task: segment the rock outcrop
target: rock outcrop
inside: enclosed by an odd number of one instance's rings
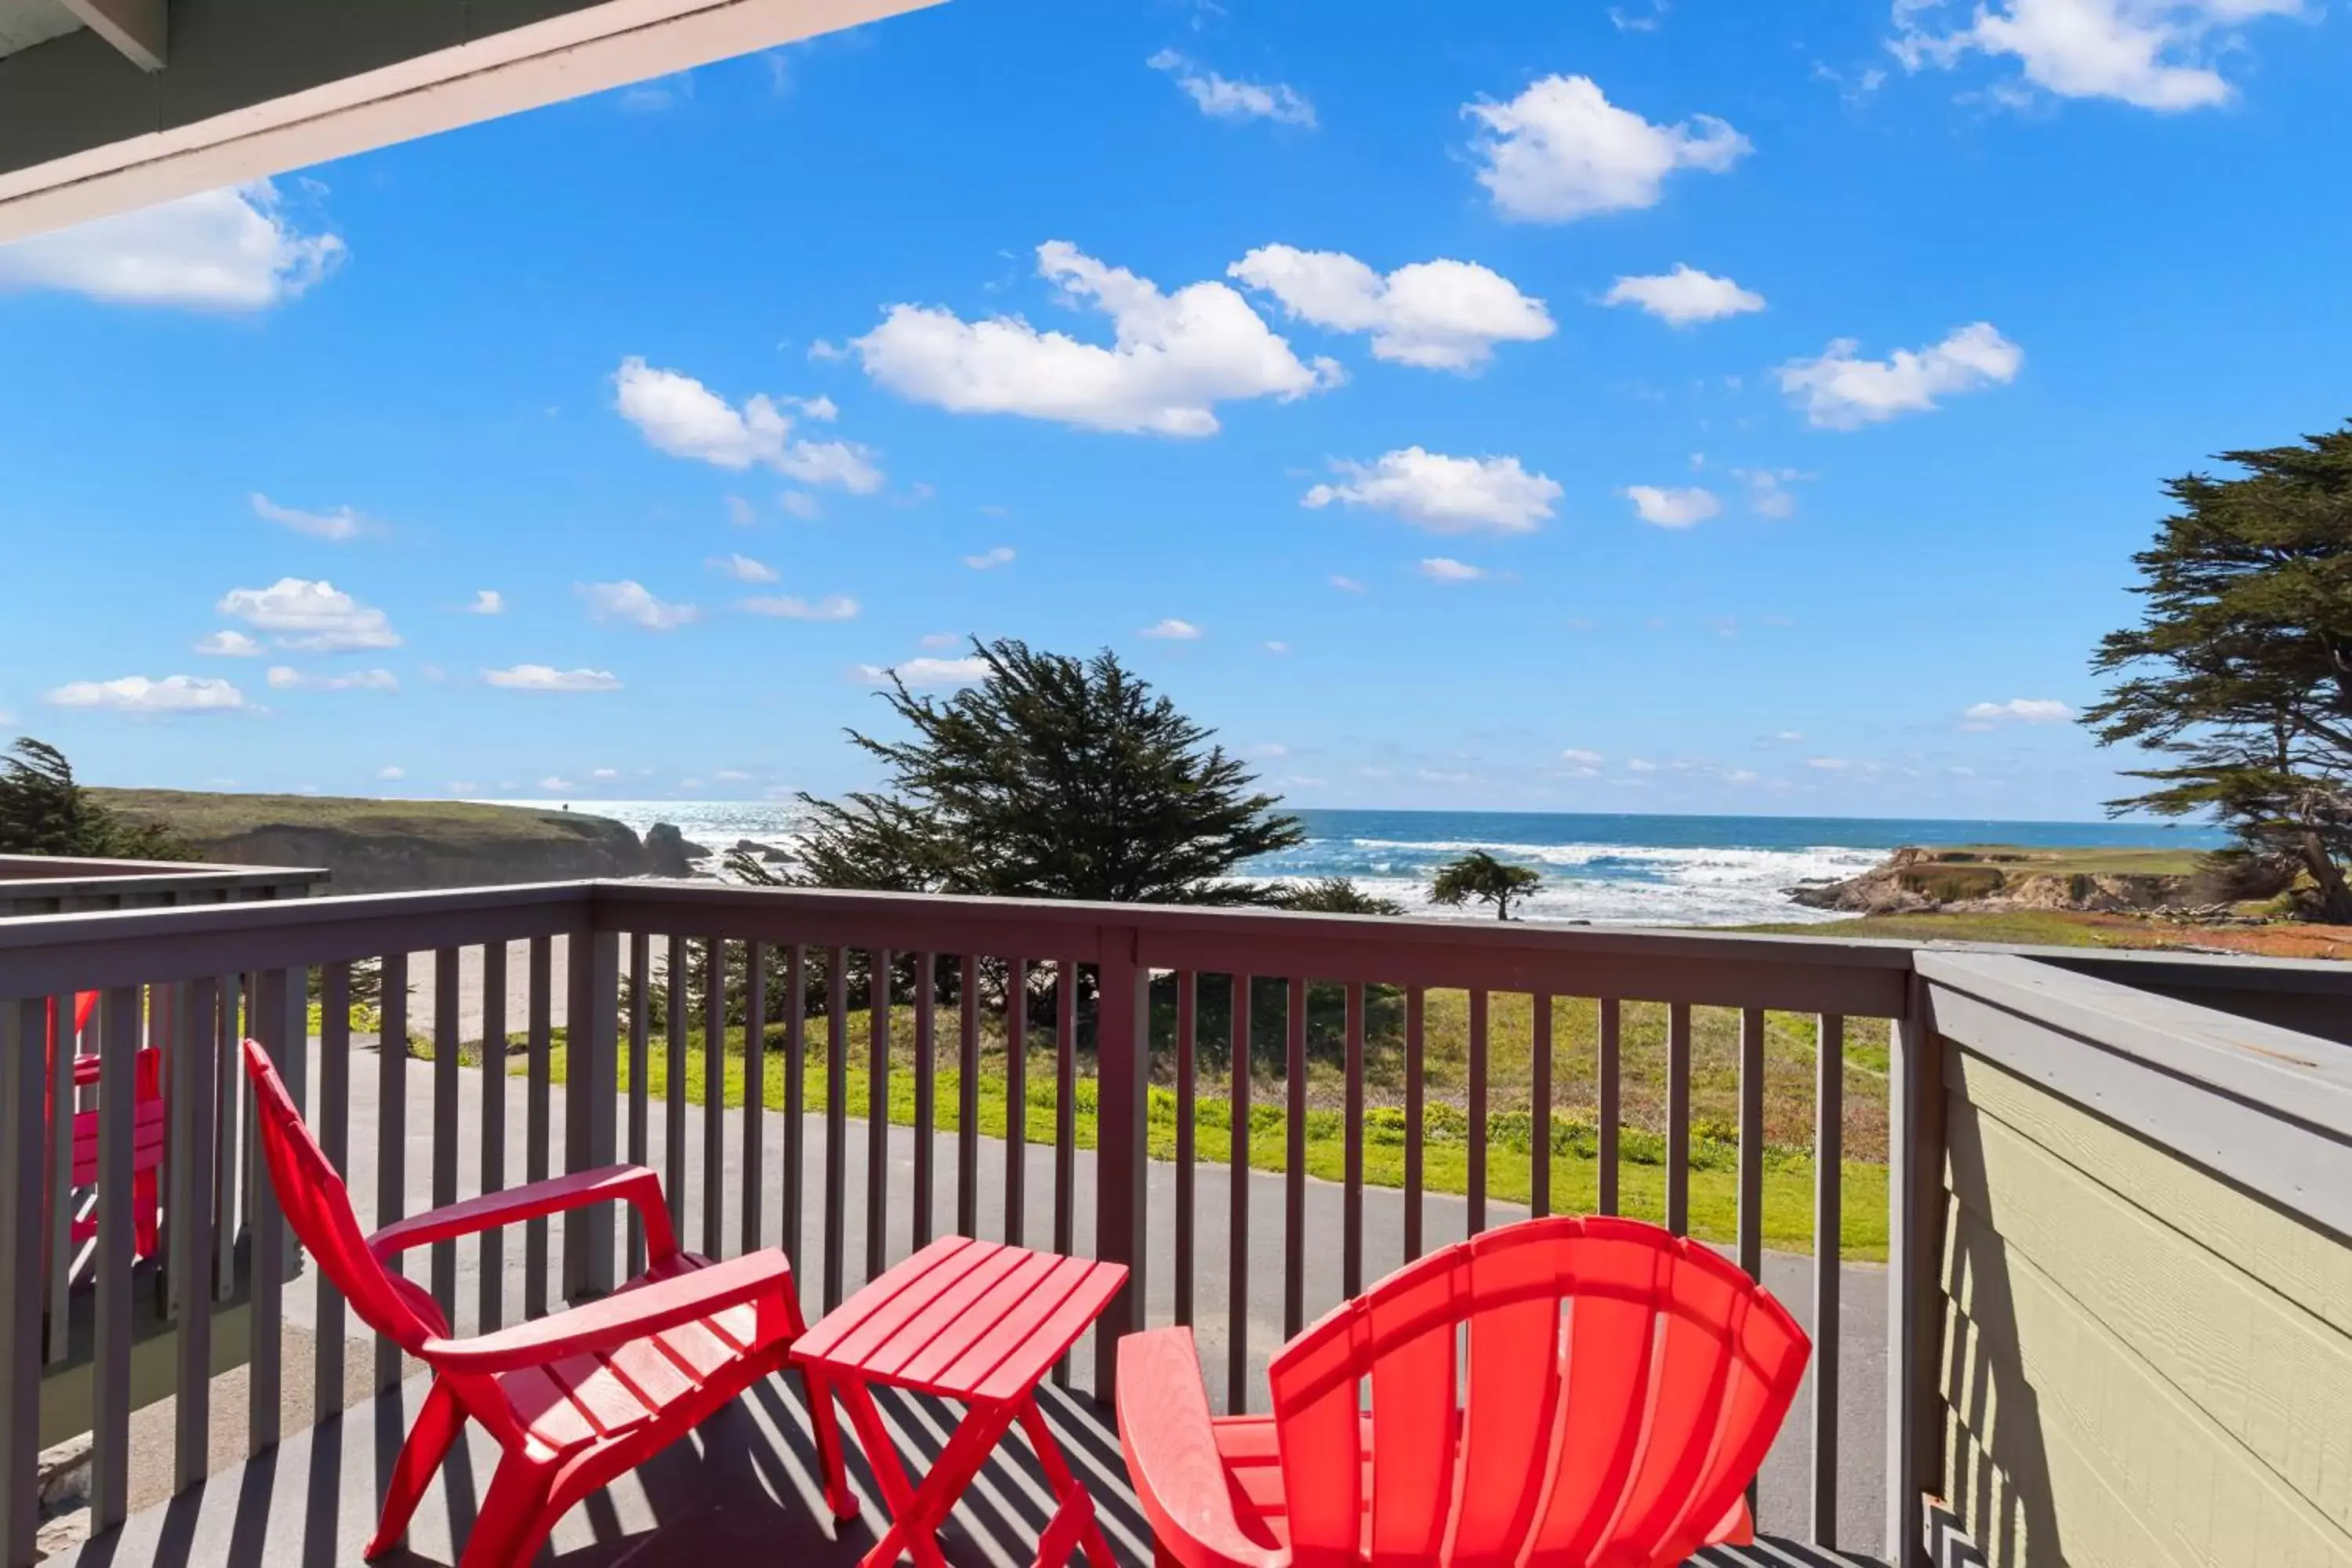
[[[1945,911],[1983,912],[2021,910],[2147,913],[2207,904],[2213,901],[2198,875],[2056,868],[2046,863],[2056,857],[1908,847],[1896,849],[1885,863],[1853,879],[1788,889],[1792,900],[1809,907],[1867,915]]]

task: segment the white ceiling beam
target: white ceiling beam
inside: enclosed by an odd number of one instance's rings
[[[168,0],[59,0],[63,6],[142,69],[155,73],[165,68],[167,51]]]

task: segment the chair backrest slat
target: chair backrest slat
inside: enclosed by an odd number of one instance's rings
[[[1507,1226],[1428,1256],[1331,1314],[1278,1352],[1269,1369],[1294,1562],[1308,1568],[1369,1560],[1382,1568],[1505,1568],[1519,1561],[1575,1565],[1679,1562],[1728,1520],[1793,1399],[1810,1346],[1780,1303],[1709,1249],[1636,1221],[1565,1216]],[[1370,1382],[1369,1500],[1360,1395]],[[1466,1369],[1459,1364],[1457,1335],[1467,1341]]]
[[[362,1320],[411,1352],[449,1331],[438,1309],[424,1290],[389,1274],[371,1249],[358,1224],[345,1184],[310,1131],[264,1047],[249,1038],[241,1045],[247,1074],[255,1088],[263,1149],[280,1208],[300,1239]]]

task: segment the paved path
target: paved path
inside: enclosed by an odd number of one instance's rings
[[[1843,1274],[1838,1536],[1849,1549],[1875,1550],[1883,1531],[1885,1273],[1876,1266],[1849,1266]],[[803,1119],[804,1231],[788,1242],[779,1211],[783,1117],[771,1112],[759,1118],[765,1151],[761,1241],[790,1252],[811,1317],[824,1310],[824,1119]],[[1255,1407],[1264,1408],[1264,1360],[1282,1342],[1283,1182],[1276,1173],[1249,1173],[1247,1338]],[[1221,1408],[1230,1319],[1226,1310],[1231,1170],[1205,1163],[1197,1169],[1197,1336]],[[1759,1515],[1765,1528],[1801,1534],[1809,1517],[1809,1386],[1762,1473]],[[1307,1183],[1305,1311],[1308,1321],[1341,1300],[1339,1242],[1343,1192],[1336,1184]],[[374,1224],[378,1059],[372,1046],[353,1051],[350,1184],[366,1226]],[[1174,1166],[1155,1162],[1150,1169],[1147,1295],[1150,1321],[1173,1321]],[[433,1143],[431,1063],[407,1063],[405,1187],[409,1212],[430,1206]],[[867,1131],[862,1122],[846,1127],[841,1210],[845,1290],[864,1281]],[[913,1130],[894,1126],[888,1135],[887,1257],[892,1262],[912,1251]],[[1402,1261],[1402,1194],[1375,1187],[1365,1194],[1366,1279],[1376,1279]],[[1053,1149],[1032,1145],[1025,1152],[1024,1239],[1034,1246],[1053,1243]],[[723,1157],[722,1236],[730,1251],[740,1245],[742,1110],[728,1110]],[[480,1069],[465,1068],[459,1119],[460,1195],[479,1192]],[[1766,1256],[1765,1282],[1811,1327],[1810,1258],[1775,1252]],[[685,1245],[702,1247],[702,1107],[688,1107]],[[983,1140],[980,1163],[982,1233],[1002,1236],[1006,1144]],[[512,1077],[503,1085],[508,1121],[506,1184],[524,1179],[525,1083]],[[1435,1194],[1426,1199],[1425,1246],[1440,1246],[1465,1234],[1466,1201]],[[1075,1165],[1074,1246],[1081,1252],[1093,1247],[1093,1154],[1079,1150]],[[935,1227],[954,1226],[955,1137],[941,1133],[935,1142]],[[459,1246],[457,1298],[461,1332],[475,1322],[480,1252],[470,1243]],[[522,1238],[513,1233],[505,1243],[501,1298],[508,1321],[521,1315]],[[289,1289],[289,1320],[309,1330],[316,1321],[309,1275]],[[661,1106],[651,1115],[649,1163],[667,1171]],[[563,1141],[561,1089],[552,1098],[551,1146],[559,1163]],[[1093,1362],[1084,1343],[1074,1359],[1076,1386],[1087,1387]],[[1525,1209],[1490,1204],[1492,1223],[1524,1215]],[[561,1226],[551,1238],[551,1267],[561,1273]],[[412,1277],[427,1278],[422,1253],[412,1258]]]

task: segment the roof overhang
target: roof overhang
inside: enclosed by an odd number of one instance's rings
[[[931,0],[0,0],[0,243],[819,35],[938,3]]]

